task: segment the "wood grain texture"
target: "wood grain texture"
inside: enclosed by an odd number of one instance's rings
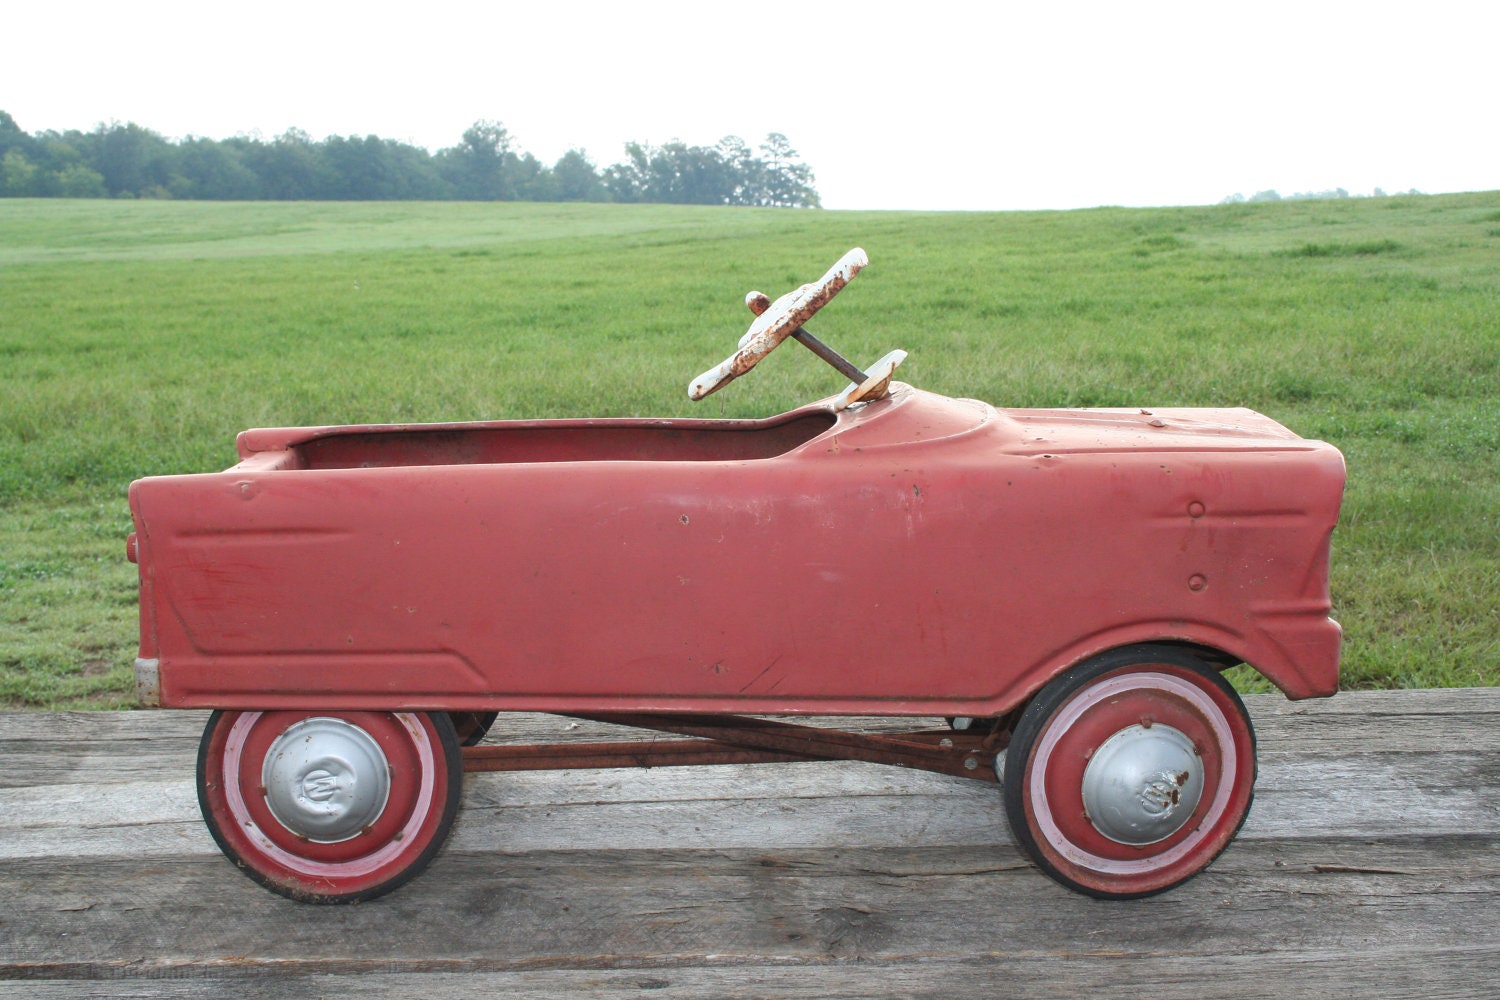
[[[1348,693],[1326,702],[1289,703],[1273,695],[1247,699],[1259,733],[1261,769],[1256,802],[1242,835],[1207,873],[1164,895],[1130,903],[1097,902],[1065,891],[1040,874],[1016,849],[993,785],[863,764],[792,764],[470,775],[456,836],[424,875],[392,896],[354,907],[311,907],[275,897],[241,876],[219,855],[198,817],[192,774],[203,713],[0,714],[0,997],[466,997],[483,996],[839,997],[1099,994],[1122,997],[1495,997],[1500,969],[1500,690]],[[495,740],[618,739],[628,731],[543,716],[502,717]],[[910,720],[859,720],[865,730],[909,728]]]

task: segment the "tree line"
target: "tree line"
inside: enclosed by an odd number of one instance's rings
[[[599,170],[583,151],[572,148],[550,166],[517,147],[509,131],[497,121],[474,122],[456,145],[436,151],[376,136],[329,136],[319,141],[294,128],[270,140],[243,136],[220,140],[196,137],[173,141],[134,123],[99,124],[92,130],[24,132],[9,114],[0,110],[0,197],[159,198],[219,200],[438,200],[638,202],[820,208],[812,171],[782,133],[770,133],[756,151],[734,135],[713,146],[626,144],[624,160]]]
[[[1340,187],[1330,190],[1301,192],[1283,196],[1273,189],[1262,190],[1247,198],[1241,193],[1234,193],[1221,200],[1220,205],[1285,201],[1332,200],[1363,197],[1359,195],[1353,195],[1346,189]],[[1382,188],[1376,187],[1373,191],[1372,197],[1382,198],[1390,196]],[[1404,193],[1410,195],[1419,195],[1423,193],[1417,189],[1413,188]]]

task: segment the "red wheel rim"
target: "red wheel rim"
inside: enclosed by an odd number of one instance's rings
[[[205,749],[202,778],[205,813],[222,847],[267,885],[293,894],[325,898],[367,896],[373,890],[398,884],[424,864],[451,821],[449,773],[441,737],[428,716],[412,713],[226,712],[220,717]],[[312,718],[332,718],[359,728],[377,743],[389,768],[390,789],[378,816],[355,835],[333,843],[317,843],[283,826],[268,806],[261,781],[266,751],[290,726]]]
[[[1254,781],[1254,738],[1236,702],[1196,672],[1168,664],[1148,664],[1108,673],[1079,690],[1056,709],[1036,741],[1028,761],[1022,793],[1036,842],[1050,864],[1067,878],[1087,888],[1113,895],[1145,894],[1178,883],[1208,864],[1231,840],[1247,812]],[[1175,728],[1192,740],[1203,765],[1203,790],[1194,809],[1171,834],[1144,846],[1125,844],[1104,835],[1087,816],[1082,797],[1083,774],[1095,749],[1117,731],[1142,723],[1143,719]]]

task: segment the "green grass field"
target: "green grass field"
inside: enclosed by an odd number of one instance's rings
[[[128,705],[135,635],[134,568],[123,559],[127,483],[147,474],[216,470],[234,463],[234,433],[248,426],[579,415],[766,415],[839,390],[843,381],[799,349],[780,350],[752,375],[699,405],[685,399],[686,381],[723,357],[751,320],[741,298],[752,287],[776,295],[814,277],[852,245],[865,246],[873,265],[813,323],[816,333],[862,363],[899,346],[912,352],[901,378],[926,388],[1006,405],[1249,406],[1344,450],[1351,475],[1333,560],[1336,613],[1346,628],[1346,687],[1493,685],[1500,675],[1500,193],[1185,208],[970,214],[858,213],[598,205],[365,203],[327,204],[0,200],[0,707],[112,707]]]

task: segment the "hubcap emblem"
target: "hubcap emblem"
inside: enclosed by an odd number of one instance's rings
[[[339,791],[339,777],[324,769],[317,769],[308,773],[303,780],[302,795],[313,801],[323,803],[328,802]]]
[[[377,820],[385,808],[390,789],[389,764],[379,744],[365,729],[341,719],[317,716],[294,724],[274,740],[267,752],[262,776],[268,806],[278,822],[295,835],[316,843],[336,843],[351,839]]]

